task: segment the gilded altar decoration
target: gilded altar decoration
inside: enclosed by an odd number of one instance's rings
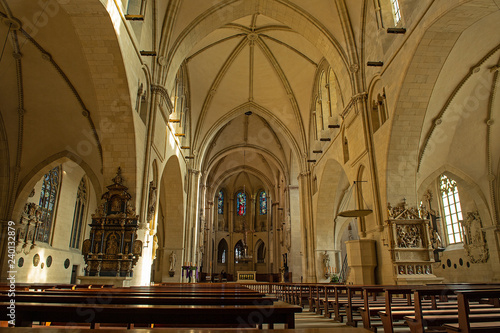
[[[133,273],[133,267],[137,262],[142,253],[142,241],[138,240],[136,232],[138,228],[138,217],[130,201],[132,196],[127,192],[128,188],[124,186],[120,168],[118,168],[117,174],[113,181],[112,185],[107,186],[108,190],[102,197],[104,202],[97,208],[96,213],[92,215],[92,219],[90,237],[83,242],[82,251],[86,264],[85,272],[86,276],[109,276],[130,277]]]
[[[463,244],[469,258],[472,263],[486,263],[489,257],[489,252],[485,238],[485,234],[482,230],[482,222],[478,211],[473,212],[467,212],[467,218],[462,222],[463,232]]]

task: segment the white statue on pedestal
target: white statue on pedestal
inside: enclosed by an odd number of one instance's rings
[[[176,255],[174,251],[171,251],[171,253],[169,257],[170,265],[169,271],[174,271],[174,269],[176,262]]]

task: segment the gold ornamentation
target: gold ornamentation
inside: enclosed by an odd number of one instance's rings
[[[102,195],[104,202],[98,206],[96,213],[92,215],[92,219],[90,237],[83,242],[82,251],[87,266],[85,270],[87,276],[117,276],[128,277],[132,275],[132,269],[142,254],[142,241],[137,240],[138,218],[131,201],[131,195],[127,192],[128,188],[124,186],[120,168],[118,168],[117,174],[113,179],[113,184],[108,186],[108,191]]]

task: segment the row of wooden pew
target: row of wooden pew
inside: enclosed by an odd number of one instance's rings
[[[94,328],[108,324],[125,324],[128,328],[141,327],[212,327],[261,328],[265,325],[272,330],[277,322],[292,330],[295,326],[294,315],[307,305],[309,310],[354,327],[362,325],[365,330],[391,332],[402,327],[411,332],[424,332],[434,329],[449,332],[500,332],[500,284],[453,284],[421,286],[314,284],[300,283],[206,284],[166,284],[158,286],[115,288],[103,285],[44,285],[16,286],[15,304],[16,326],[31,326],[35,323],[47,323],[60,326],[76,325]],[[6,288],[0,287],[0,307],[8,306],[11,299]]]
[[[136,327],[205,327],[260,328],[264,325],[271,329],[278,323],[282,324],[291,329],[295,328],[294,314],[302,311],[301,307],[283,302],[237,284],[172,284],[156,286],[121,288],[41,288],[30,288],[35,290],[16,290],[15,298],[15,327],[31,327],[35,324],[56,325],[62,327],[81,326],[93,329],[108,324],[116,325],[123,324],[130,329]],[[0,293],[0,306],[5,309],[12,298],[8,294],[8,289],[2,289]]]
[[[437,329],[443,332],[500,332],[500,285],[492,284],[455,284],[402,286],[388,285],[301,284],[295,283],[277,285],[276,296],[283,301],[303,307],[307,305],[309,310],[355,327],[360,323],[367,329],[374,331],[381,328],[385,332],[394,332],[395,327],[404,327],[407,331],[420,333]]]

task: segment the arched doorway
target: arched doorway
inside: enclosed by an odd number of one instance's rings
[[[163,172],[159,186],[160,194],[159,201],[157,238],[158,240],[158,247],[155,265],[156,269],[154,276],[154,282],[180,282],[182,273],[181,269],[184,252],[183,246],[185,233],[184,222],[184,203],[183,180],[178,159],[175,155],[168,160]]]
[[[332,159],[327,161],[318,180],[320,186],[315,197],[315,201],[316,208],[315,212],[316,224],[315,236],[316,250],[315,259],[318,264],[316,266],[316,273],[317,281],[326,281],[330,279],[326,276],[329,270],[340,269],[342,260],[340,254],[339,244],[335,240],[339,238],[339,230],[346,221],[342,218],[336,217],[338,213],[338,208],[349,186],[349,182],[345,173],[341,165],[336,161]],[[328,255],[330,267],[325,267],[325,263],[324,259],[325,253]]]

